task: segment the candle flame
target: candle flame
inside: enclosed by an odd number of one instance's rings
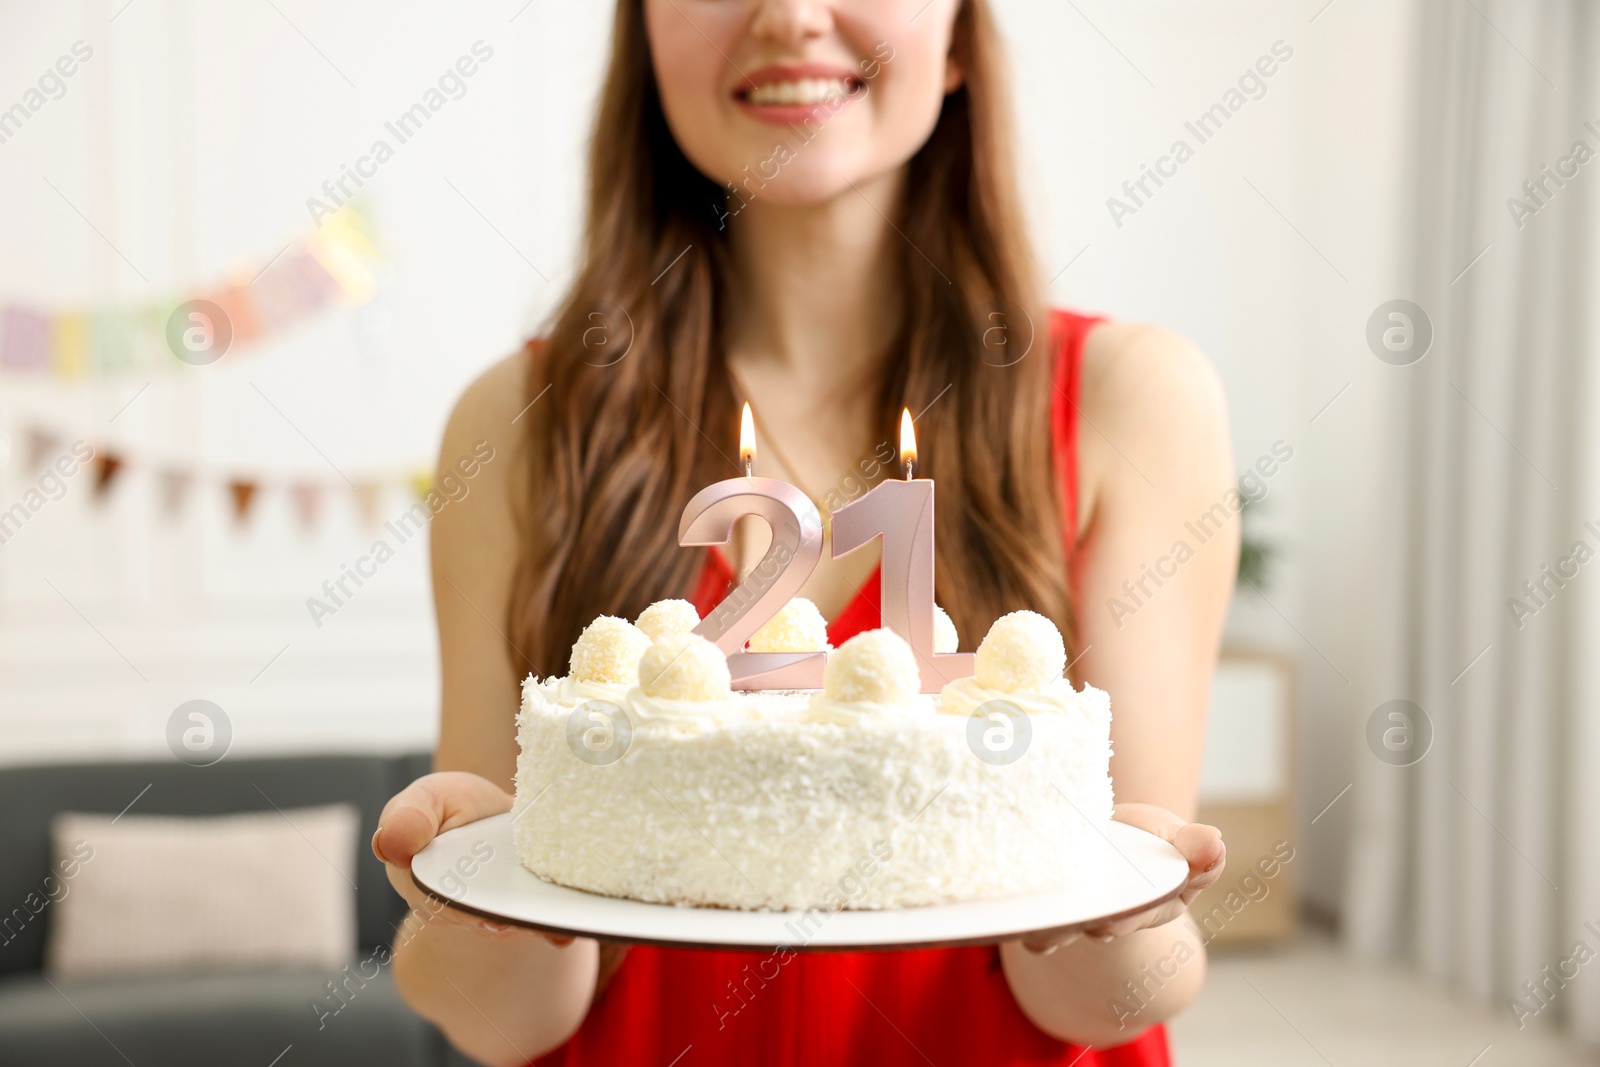
[[[752,473],[756,450],[754,424],[750,406],[747,401],[743,406],[740,428],[739,449],[740,462],[747,476]]]
[[[901,461],[906,473],[906,478],[910,480],[912,471],[917,460],[917,449],[913,421],[908,409],[903,409],[900,425],[900,451]]]

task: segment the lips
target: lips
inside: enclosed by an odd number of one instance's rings
[[[746,111],[761,119],[783,123],[801,120],[824,108],[835,109],[854,97],[866,86],[864,80],[849,68],[818,64],[772,65],[753,72],[734,89],[734,96]]]

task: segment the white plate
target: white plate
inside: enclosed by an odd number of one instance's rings
[[[888,911],[824,911],[806,927],[800,912],[754,911],[668,906],[602,896],[545,882],[522,866],[515,853],[508,812],[442,833],[412,859],[412,880],[429,895],[488,918],[550,932],[662,946],[737,949],[770,949],[780,945],[809,950],[901,949],[997,943],[1032,933],[1112,919],[1177,897],[1188,879],[1187,863],[1176,849],[1158,837],[1117,822],[1082,855],[1083,883],[1060,891],[1000,897]]]

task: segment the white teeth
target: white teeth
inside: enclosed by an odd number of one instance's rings
[[[767,106],[810,106],[849,95],[849,85],[842,79],[799,79],[801,80],[771,83],[752,89],[747,93],[747,99],[753,104]]]

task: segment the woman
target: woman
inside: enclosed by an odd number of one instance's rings
[[[390,801],[373,845],[414,912],[395,954],[402,994],[467,1053],[488,1063],[920,1063],[1166,1064],[1163,1021],[1194,999],[1204,975],[1204,949],[1182,906],[1220,875],[1224,849],[1214,828],[1192,824],[1206,700],[1237,551],[1236,530],[1210,541],[1176,575],[1153,584],[1145,568],[1233,486],[1223,403],[1213,371],[1193,347],[1162,331],[1042,311],[1042,277],[1029,252],[1004,132],[997,39],[984,0],[621,0],[592,151],[586,257],[546,339],[490,369],[461,398],[444,435],[443,464],[488,440],[499,458],[483,466],[472,495],[437,518],[432,561],[443,661],[443,719],[437,769]],[[762,436],[758,467],[835,506],[876,475],[902,405],[919,414],[920,473],[939,482],[937,591],[969,647],[999,614],[1025,606],[1052,616],[1068,636],[1076,674],[1113,694],[1117,817],[1172,840],[1192,866],[1185,898],[1111,926],[994,947],[891,953],[802,953],[734,1013],[725,993],[751,955],[565,942],[444,908],[429,916],[406,867],[435,832],[510,808],[519,678],[562,673],[578,630],[599,612],[631,617],[654,599],[693,595],[703,613],[765,549],[763,530],[743,530],[732,559],[676,546],[678,514],[696,489],[729,475],[739,401],[752,403]],[[821,564],[803,591],[831,618],[833,643],[877,623],[874,548]]]

